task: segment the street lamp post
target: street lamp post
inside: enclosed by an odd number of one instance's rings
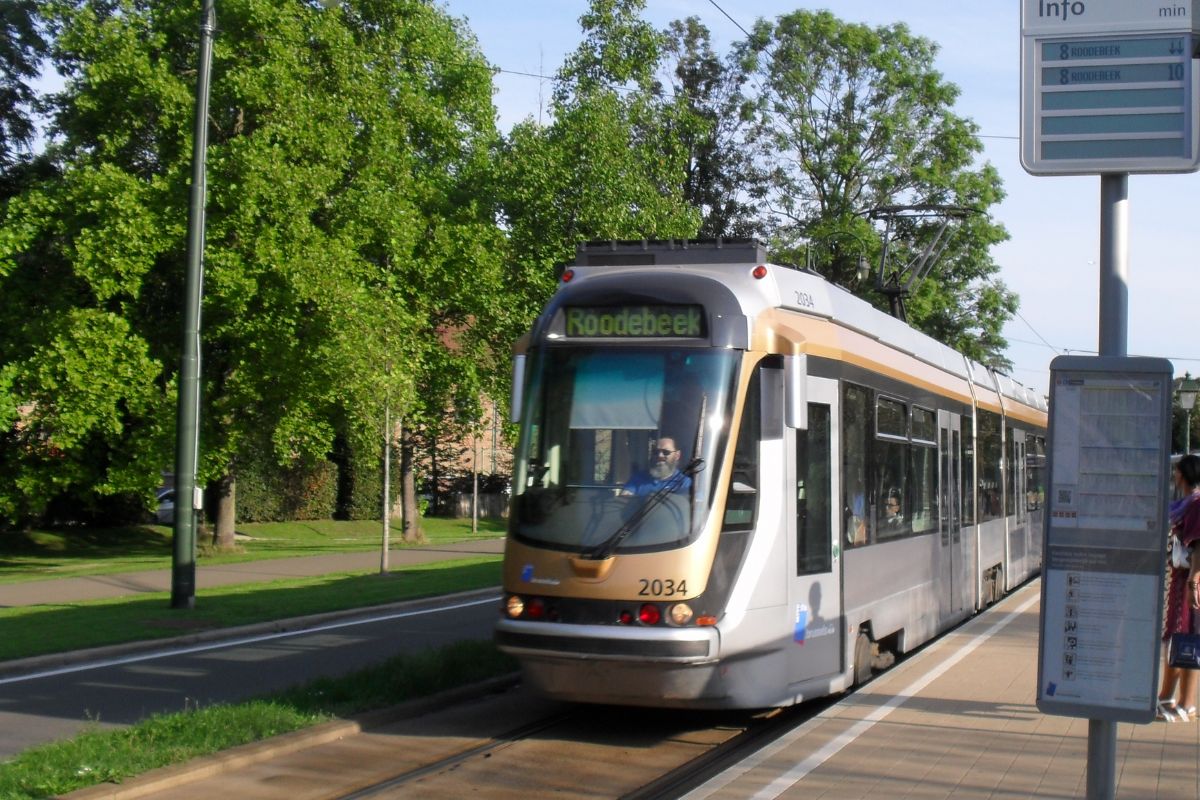
[[[175,472],[176,493],[170,606],[174,609],[193,609],[195,600],[196,511],[201,507],[196,497],[199,441],[200,367],[200,340],[205,211],[207,126],[213,39],[216,24],[215,0],[203,0],[193,146],[193,168],[188,223],[181,367],[178,391]]]
[[[1190,453],[1190,412],[1194,408],[1198,393],[1200,393],[1200,382],[1185,374],[1184,378],[1180,379],[1177,390],[1181,408],[1185,411],[1185,443],[1184,454]]]

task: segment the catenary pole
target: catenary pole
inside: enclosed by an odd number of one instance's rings
[[[198,463],[199,437],[200,318],[201,314],[205,217],[207,124],[213,39],[216,21],[215,0],[203,0],[200,29],[200,42],[193,145],[193,170],[188,220],[186,276],[181,364],[178,388],[175,469],[175,505],[171,597],[171,609],[192,609],[195,602],[195,565],[197,502],[196,479]]]

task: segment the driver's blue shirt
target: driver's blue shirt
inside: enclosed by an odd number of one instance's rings
[[[682,475],[678,470],[669,476],[661,479],[656,479],[646,472],[638,472],[624,485],[622,491],[639,496],[651,495],[673,481],[677,482],[671,493],[683,493],[689,491],[692,483],[691,476]]]

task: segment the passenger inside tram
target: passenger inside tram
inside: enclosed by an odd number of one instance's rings
[[[885,514],[883,524],[886,529],[890,531],[897,531],[904,526],[904,519],[902,511],[902,506],[901,495],[898,489],[892,488],[887,491],[885,502]]]

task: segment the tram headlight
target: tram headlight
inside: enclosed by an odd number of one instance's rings
[[[668,617],[671,623],[678,626],[682,626],[688,624],[691,620],[693,616],[693,612],[689,605],[685,603],[678,603],[671,605],[668,609]]]
[[[506,604],[506,612],[510,618],[519,618],[523,612],[525,607],[523,599],[515,594],[508,597]]]

